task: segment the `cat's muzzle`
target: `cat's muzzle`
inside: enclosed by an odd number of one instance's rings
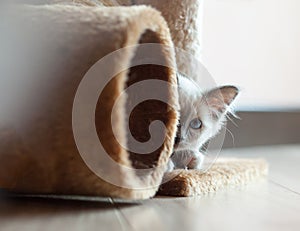
[[[204,156],[198,151],[190,150],[186,149],[188,150],[182,150],[173,152],[171,159],[174,165],[174,169],[201,169],[202,164],[204,160]]]

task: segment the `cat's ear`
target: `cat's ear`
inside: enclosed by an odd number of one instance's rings
[[[221,86],[223,87],[216,88],[209,91],[204,95],[204,99],[209,107],[211,112],[212,112],[213,117],[218,118],[225,114],[229,111],[230,107],[230,106],[238,94],[239,93],[239,89],[237,87],[233,86]]]

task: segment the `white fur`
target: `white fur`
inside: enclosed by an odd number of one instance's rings
[[[191,80],[179,74],[178,75],[178,81],[179,85],[178,89],[179,93],[180,117],[180,128],[181,139],[179,143],[174,146],[174,151],[168,166],[168,171],[178,168],[184,168],[201,169],[202,163],[203,165],[204,155],[200,151],[201,147],[210,139],[218,133],[222,127],[226,118],[226,114],[229,108],[226,104],[226,110],[223,112],[218,114],[217,118],[212,116],[212,113],[217,113],[214,108],[209,106],[205,99],[204,94],[198,86]],[[201,129],[192,129],[190,126],[190,121],[195,118],[200,118],[203,124]]]

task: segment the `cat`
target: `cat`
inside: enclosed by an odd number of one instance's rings
[[[172,155],[168,163],[167,171],[171,171],[174,169],[201,169],[205,156],[203,152],[201,151],[205,144],[219,132],[224,124],[227,114],[232,113],[231,109],[232,103],[236,98],[239,93],[239,89],[237,87],[228,85],[212,89],[206,92],[201,92],[200,89],[194,81],[189,79],[183,75],[178,73],[177,75],[178,83],[179,102],[180,110],[180,118]]]

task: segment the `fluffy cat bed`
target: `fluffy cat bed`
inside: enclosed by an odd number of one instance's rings
[[[168,98],[168,102],[176,108],[155,102],[148,102],[130,114],[131,130],[137,140],[147,140],[149,123],[154,120],[163,121],[167,129],[164,142],[159,149],[146,155],[137,155],[124,149],[115,138],[111,126],[111,113],[116,99],[125,88],[138,81],[156,78],[165,81],[176,87],[176,74],[173,68],[154,65],[142,65],[118,73],[103,90],[97,103],[95,113],[97,134],[106,151],[117,164],[106,166],[105,173],[118,179],[118,184],[110,183],[97,175],[87,166],[79,154],[72,131],[72,108],[76,91],[84,75],[99,59],[121,48],[142,43],[153,43],[166,45],[170,49],[160,49],[160,56],[169,67],[179,66],[186,73],[192,72],[183,60],[174,54],[173,45],[184,49],[193,54],[197,54],[198,44],[195,18],[198,13],[199,0],[188,0],[183,5],[181,0],[151,1],[134,1],[137,5],[146,4],[153,6],[105,7],[98,6],[112,6],[116,1],[125,6],[132,5],[132,1],[48,0],[49,5],[27,6],[19,6],[12,11],[5,12],[6,18],[16,20],[3,20],[5,30],[1,34],[12,34],[14,50],[11,55],[17,70],[12,74],[23,77],[16,80],[21,88],[16,90],[21,107],[9,108],[8,112],[2,110],[0,126],[0,188],[13,192],[36,194],[65,194],[106,196],[131,199],[143,199],[153,197],[157,192],[164,177],[177,176],[161,186],[159,193],[165,195],[189,196],[212,191],[227,185],[244,183],[256,177],[264,175],[266,168],[265,162],[240,160],[217,163],[213,168],[203,175],[198,171],[177,171],[164,175],[164,170],[171,154],[178,120],[177,103],[177,92],[169,87],[165,88]],[[118,116],[113,124],[125,143],[124,127],[127,121],[125,101],[117,108]],[[113,62],[114,67],[122,66],[127,67],[138,54],[137,50],[130,50],[115,58]],[[132,171],[128,172],[124,170],[124,166],[133,169],[150,168],[141,176]],[[176,24],[179,14],[186,19]],[[100,158],[105,153],[98,153]]]
[[[148,154],[138,155],[123,148],[113,134],[112,125],[122,142],[126,143],[125,127],[128,122],[126,107],[134,95],[129,97],[116,106],[115,102],[122,91],[137,81],[152,79],[163,80],[170,84],[163,91],[170,105],[177,105],[177,93],[169,86],[177,86],[175,70],[169,67],[175,67],[174,51],[172,49],[172,42],[167,24],[159,12],[148,6],[118,7],[92,7],[64,4],[52,5],[22,6],[8,6],[4,28],[11,28],[0,33],[15,38],[10,49],[15,52],[12,56],[16,69],[14,73],[9,72],[12,79],[10,90],[18,94],[17,101],[7,101],[11,104],[16,103],[14,110],[7,111],[1,118],[0,131],[0,187],[15,192],[93,195],[140,199],[152,197],[157,191],[173,146],[178,117],[177,109],[160,102],[149,100],[137,106],[136,110],[131,111],[130,117],[131,131],[135,139],[141,142],[149,138],[149,124],[154,120],[162,120],[166,128],[164,141],[160,148]],[[105,86],[98,100],[94,114],[97,136],[105,150],[98,153],[93,162],[101,164],[102,159],[109,154],[110,160],[104,169],[94,166],[99,172],[104,171],[105,176],[111,176],[118,182],[100,178],[88,167],[79,154],[74,138],[72,127],[72,113],[75,94],[82,79],[90,68],[103,57],[121,48],[144,43],[153,43],[166,45],[156,51],[168,67],[148,64],[128,68],[139,53],[139,49],[130,49],[120,53],[99,72],[100,78],[110,78],[104,74],[107,69],[123,67],[125,71],[117,72],[115,77]],[[142,175],[126,169],[150,168]],[[113,105],[118,114],[111,123]],[[87,90],[93,91],[95,85],[103,82],[97,82]],[[87,150],[93,150],[93,144],[86,146]],[[79,112],[85,115],[85,110]]]

